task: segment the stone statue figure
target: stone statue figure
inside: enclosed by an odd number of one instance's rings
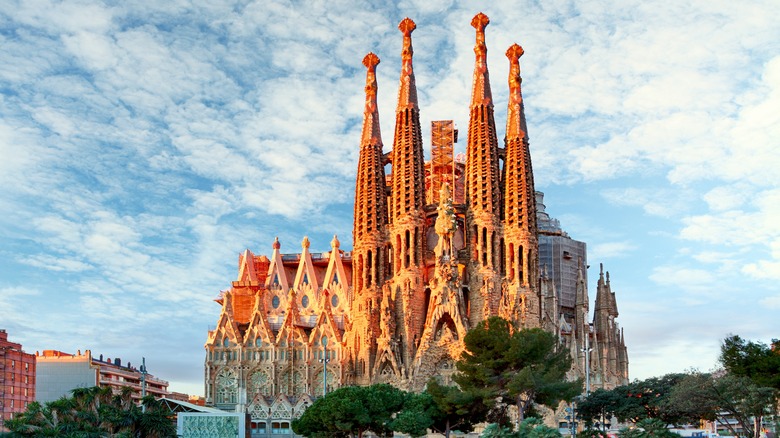
[[[452,253],[451,245],[452,237],[457,229],[457,223],[456,216],[454,212],[453,203],[449,183],[444,183],[440,192],[440,201],[437,209],[438,215],[435,224],[435,230],[438,236],[438,242],[435,251],[437,261],[445,256],[447,260],[451,259]]]

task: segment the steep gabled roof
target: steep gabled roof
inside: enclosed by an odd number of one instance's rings
[[[300,289],[307,285],[316,291],[320,287],[315,268],[313,264],[311,253],[309,251],[310,243],[308,237],[304,237],[302,244],[302,251],[300,255],[300,259],[295,279],[293,282],[293,288]]]
[[[290,287],[283,263],[280,250],[281,244],[276,236],[273,246],[273,253],[270,262],[270,264],[265,286],[269,289],[277,285],[283,289],[281,290],[288,290]]]

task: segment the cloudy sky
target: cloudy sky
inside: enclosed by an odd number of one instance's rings
[[[396,24],[407,15],[416,21],[414,62],[427,150],[430,120],[454,119],[465,135],[474,52],[471,17],[481,10],[490,17],[486,40],[500,138],[506,111],[508,62],[503,52],[515,41],[525,48],[521,68],[537,190],[544,191],[547,210],[573,238],[588,242],[592,300],[600,262],[610,271],[629,348],[631,378],[644,378],[692,368],[708,370],[716,366],[719,342],[730,333],[765,342],[780,336],[780,30],[777,0],[690,0],[581,0],[465,2],[430,0],[386,2],[332,1],[150,1],[122,2],[25,0],[0,2],[0,327],[29,352],[46,349],[85,350],[138,363],[145,355],[150,372],[171,381],[171,389],[203,395],[203,343],[221,308],[211,300],[235,278],[239,251],[270,254],[273,238],[279,236],[284,252],[296,252],[307,234],[314,250],[328,250],[332,234],[339,234],[344,248],[351,248],[351,218],[365,75],[361,60],[369,50],[378,54],[379,107],[387,152],[391,144],[402,38]]]

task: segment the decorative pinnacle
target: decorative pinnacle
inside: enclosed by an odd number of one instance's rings
[[[397,111],[417,107],[417,95],[412,63],[413,52],[411,33],[416,29],[416,25],[414,21],[407,17],[400,22],[398,28],[403,34],[402,62]]]
[[[410,36],[412,32],[416,29],[416,25],[414,21],[407,17],[400,22],[398,27],[404,35],[405,36]]]
[[[334,236],[331,242],[331,247],[335,250],[339,248],[340,246],[340,242],[337,237],[338,236],[334,234]]]
[[[519,59],[524,53],[523,49],[519,44],[514,44],[505,52],[510,61],[510,68],[508,81],[510,92],[510,103],[518,103],[522,101],[521,92],[521,86],[522,80],[520,73]]]
[[[276,249],[280,249],[281,245],[279,241],[278,236],[277,236],[274,241],[273,244],[273,248]]]
[[[416,29],[416,25],[414,21],[407,17],[399,23],[398,29],[403,33],[404,37],[403,42],[402,59],[406,61],[407,60],[411,60],[413,52],[411,41],[411,33]]]
[[[476,44],[474,50],[479,55],[484,55],[487,50],[485,42],[485,28],[490,21],[488,17],[484,14],[480,12],[472,19],[471,24],[476,30]]]
[[[512,63],[518,63],[519,58],[524,54],[524,49],[519,45],[515,43],[507,49],[506,55]]]
[[[381,137],[377,107],[377,92],[378,88],[376,76],[376,66],[380,63],[380,59],[376,54],[369,52],[363,59],[363,63],[367,68],[365,88],[365,95],[364,122],[361,140],[361,147],[381,145]]]
[[[380,59],[373,52],[369,52],[363,59],[363,63],[367,68],[367,72],[365,90],[367,97],[367,110],[370,112],[374,112],[376,105],[377,84],[376,77],[376,66],[380,63]]]
[[[490,20],[484,13],[480,12],[472,18],[471,25],[479,32],[484,32],[485,27],[489,24]]]
[[[307,236],[304,236],[304,237],[301,244],[303,249],[308,249],[310,246],[310,242]]]
[[[372,52],[370,52],[364,57],[362,62],[364,66],[366,66],[369,70],[374,71],[376,66],[380,63],[380,60],[377,55]]]

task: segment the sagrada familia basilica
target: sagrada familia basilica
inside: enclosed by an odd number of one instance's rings
[[[608,275],[599,274],[593,319],[589,321],[589,298],[582,261],[568,290],[556,290],[554,278],[539,261],[540,234],[537,205],[522,94],[519,60],[524,50],[516,43],[505,52],[509,62],[507,122],[503,147],[499,147],[484,37],[489,18],[480,12],[471,22],[476,31],[475,58],[465,159],[451,156],[456,134],[451,122],[433,122],[432,158],[425,163],[413,62],[412,33],[417,25],[407,17],[398,26],[403,35],[402,61],[392,150],[384,153],[378,113],[376,69],[380,59],[371,52],[362,60],[366,68],[365,105],[355,192],[352,251],[345,251],[335,236],[327,253],[311,253],[309,240],[304,237],[300,252],[285,255],[277,238],[270,257],[245,251],[239,257],[237,279],[216,300],[222,307],[215,330],[210,330],[206,341],[205,380],[207,403],[223,409],[251,413],[254,429],[283,430],[318,396],[339,386],[385,382],[409,390],[422,390],[431,377],[448,384],[468,329],[496,314],[523,328],[539,327],[559,335],[562,347],[570,350],[573,360],[572,378],[588,374],[592,388],[609,388],[628,382],[628,359],[623,334],[616,322],[618,312]],[[564,307],[558,302],[565,292],[574,298]]]

